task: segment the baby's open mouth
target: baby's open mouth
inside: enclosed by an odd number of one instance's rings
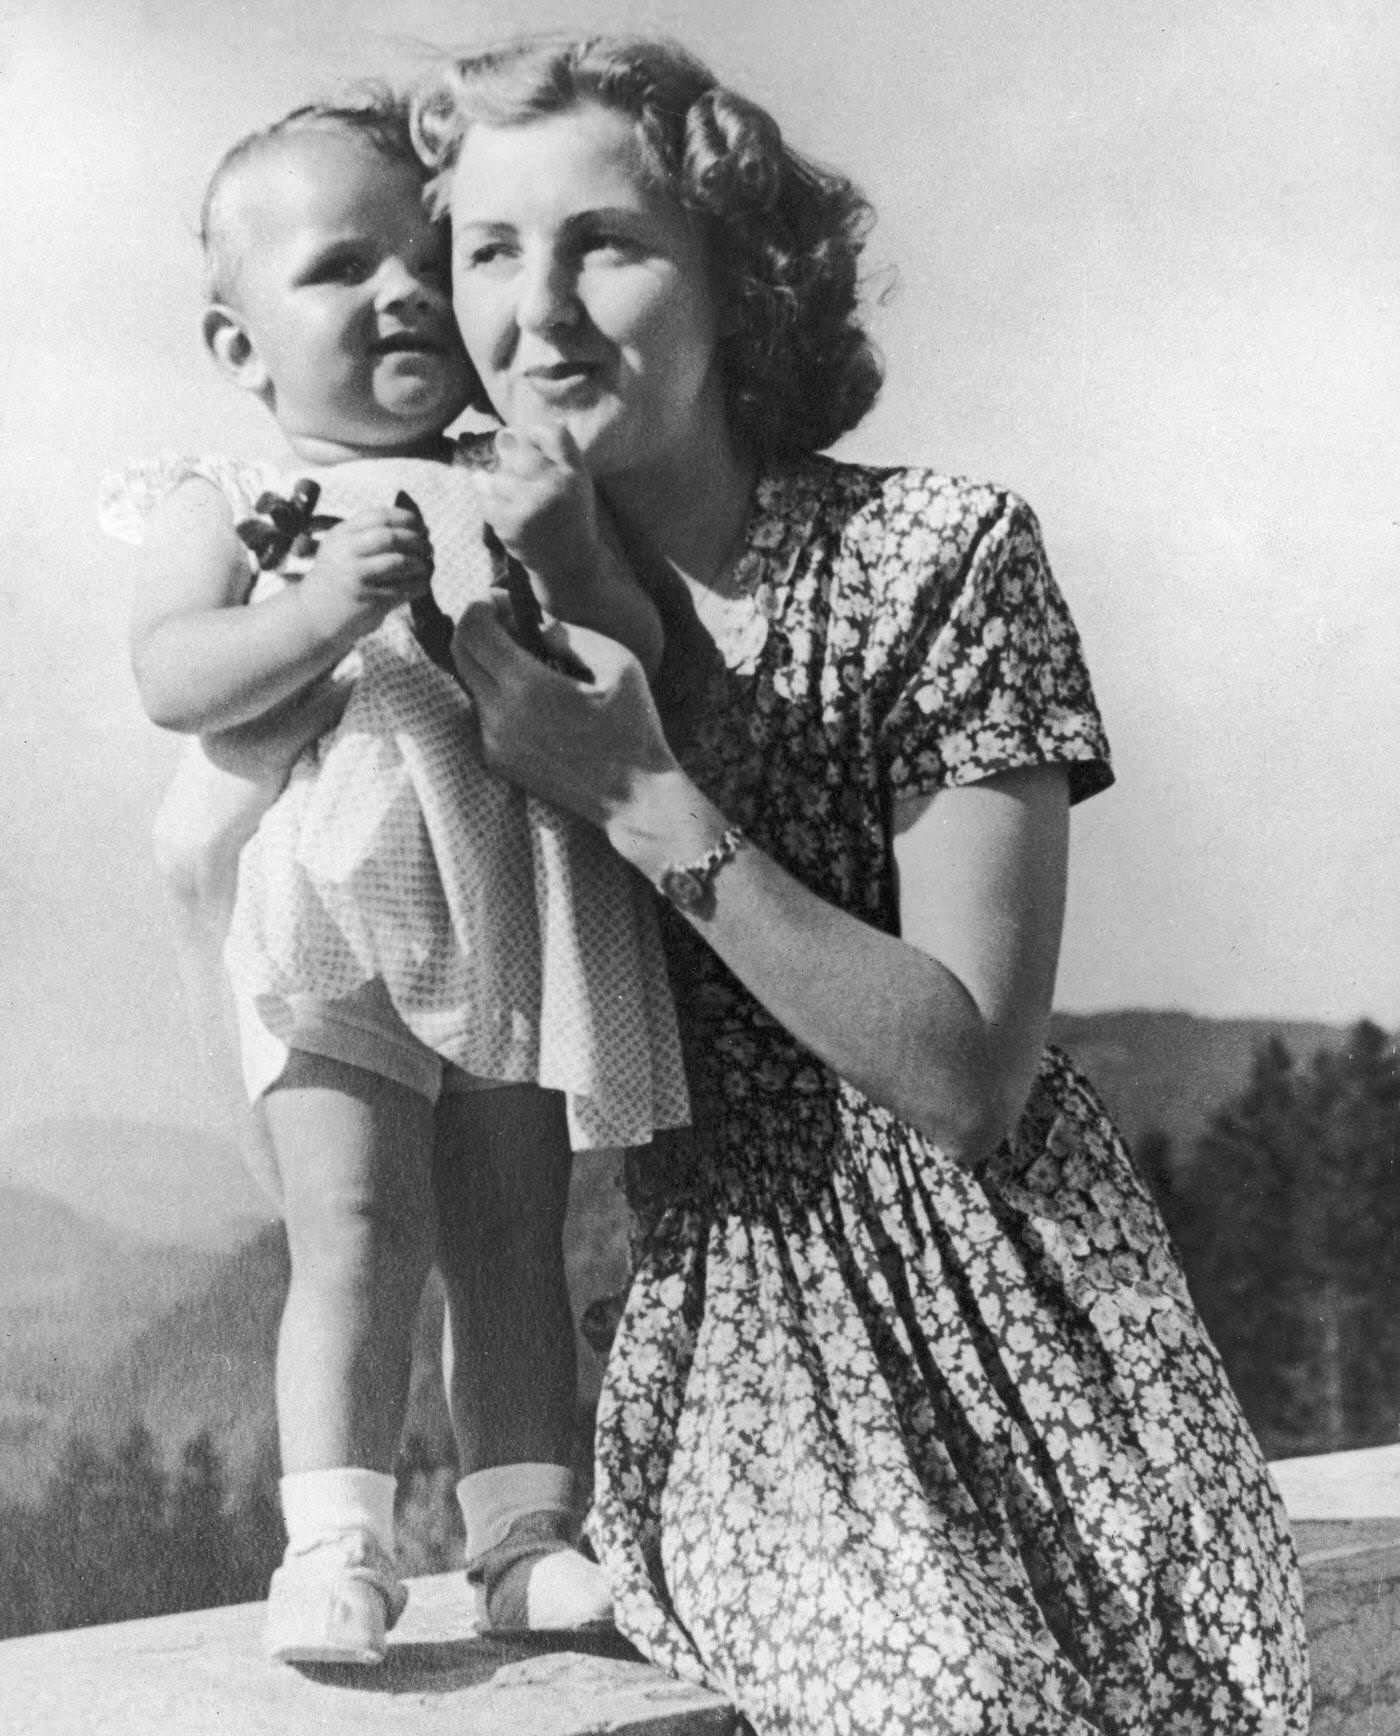
[[[371,347],[376,354],[383,355],[398,353],[421,353],[442,354],[443,345],[427,334],[402,332],[377,339]]]

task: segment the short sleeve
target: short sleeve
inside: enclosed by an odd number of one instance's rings
[[[158,502],[181,482],[193,477],[203,478],[221,491],[228,501],[235,521],[251,516],[258,497],[267,489],[278,486],[279,474],[268,465],[228,458],[189,457],[169,454],[102,475],[98,490],[98,521],[101,529],[121,541],[138,546],[144,541],[146,520]]]
[[[970,512],[966,540],[953,550],[944,537],[936,540],[942,559],[924,575],[901,574],[898,589],[914,603],[891,701],[880,723],[881,750],[893,799],[976,782],[995,773],[1040,765],[1063,765],[1068,769],[1071,801],[1078,802],[1113,782],[1109,751],[1076,628],[1047,564],[1037,521],[1029,507],[1015,496],[979,491],[981,511]]]

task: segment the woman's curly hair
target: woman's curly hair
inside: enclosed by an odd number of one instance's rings
[[[676,44],[652,37],[523,37],[450,64],[419,92],[413,104],[413,133],[422,158],[435,172],[441,205],[464,139],[472,125],[513,125],[598,103],[632,118],[648,170],[704,227],[715,275],[720,317],[719,358],[731,430],[759,459],[796,457],[823,449],[861,421],[879,393],[882,366],[860,319],[860,256],[873,213],[853,183],[792,151],[769,113],[720,84],[704,65]]]

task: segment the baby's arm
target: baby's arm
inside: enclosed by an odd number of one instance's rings
[[[305,748],[337,724],[350,694],[350,683],[327,676],[286,703],[243,725],[205,736],[185,750],[152,827],[155,860],[183,933],[206,931],[220,947],[230,922],[235,897],[238,856],[264,815],[285,786],[293,764]]]
[[[213,485],[192,478],[167,494],[149,517],[143,549],[145,577],[138,589],[131,634],[132,663],[142,701],[153,722],[183,733],[219,732],[270,712],[331,670],[361,637],[374,630],[394,608],[428,590],[433,560],[425,526],[417,513],[396,507],[355,515],[326,532],[306,576],[252,608],[241,607],[249,586],[247,555],[236,534],[229,504]]]
[[[153,825],[154,856],[165,890],[181,979],[198,1049],[207,1071],[235,1103],[245,1100],[240,1075],[238,1018],[221,958],[236,899],[239,854],[286,783],[292,765],[305,747],[336,725],[351,686],[330,677],[254,722],[186,744]],[[253,1175],[275,1201],[281,1194],[265,1130],[256,1118],[243,1127],[244,1156]]]
[[[611,532],[589,476],[566,428],[547,424],[524,433],[503,428],[496,436],[497,466],[480,478],[485,516],[504,546],[528,571],[541,604],[552,615],[571,624],[592,628],[623,644],[636,655],[650,679],[659,670],[664,644],[661,618],[654,603],[639,584]]]

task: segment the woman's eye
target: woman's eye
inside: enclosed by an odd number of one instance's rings
[[[630,256],[636,252],[637,245],[631,237],[616,232],[600,231],[587,236],[584,240],[582,250],[585,255],[594,254],[618,256]]]
[[[469,246],[458,254],[459,268],[478,271],[502,268],[510,262],[511,250],[506,242],[492,241]]]

